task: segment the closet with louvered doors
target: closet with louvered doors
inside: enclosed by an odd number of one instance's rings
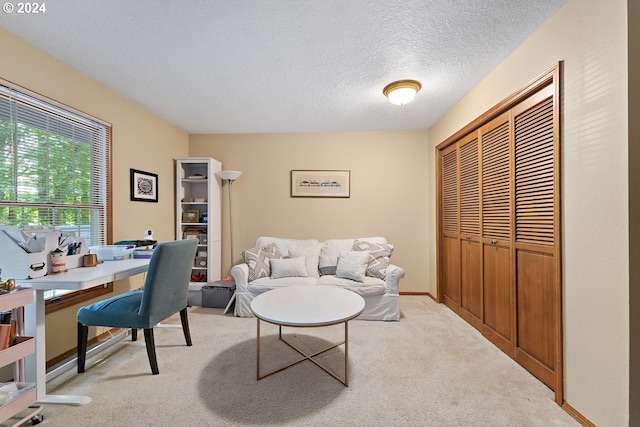
[[[515,174],[514,178],[515,204],[514,220],[515,224],[515,276],[517,300],[516,314],[517,330],[516,360],[553,389],[558,381],[558,359],[561,355],[561,305],[559,231],[560,212],[559,207],[559,146],[555,129],[554,98],[553,87],[546,87],[513,108]]]
[[[457,312],[461,302],[461,273],[460,269],[461,263],[459,229],[459,190],[458,185],[459,177],[457,144],[453,144],[443,150],[441,154],[441,198],[442,202],[441,255],[440,283],[442,284],[442,293],[445,303]]]
[[[482,321],[482,281],[480,231],[479,159],[478,140],[477,131],[458,141],[459,171],[460,180],[459,187],[460,209],[460,250],[461,254],[460,309],[461,316],[478,328]]]
[[[479,157],[477,132],[474,132],[442,152],[442,189],[443,211],[443,291],[446,302],[457,313],[475,326],[480,327],[482,318],[481,287],[480,205],[479,186]]]
[[[555,391],[558,404],[563,400],[562,375],[562,311],[561,307],[559,125],[559,68],[555,67],[462,129],[437,147],[438,188],[438,299],[476,328],[489,340]]]
[[[514,303],[515,296],[513,292],[511,258],[512,248],[511,243],[512,229],[511,186],[511,142],[512,138],[510,112],[505,112],[480,128],[479,132],[482,145],[481,157],[482,231],[482,256],[483,276],[482,280],[483,312],[482,333],[493,343],[510,356],[514,356],[513,332],[515,328]]]

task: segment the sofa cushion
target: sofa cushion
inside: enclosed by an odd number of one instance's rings
[[[272,279],[269,277],[264,277],[248,283],[247,289],[251,294],[255,295],[274,289],[296,285],[307,285],[312,286],[316,284],[318,278],[308,277],[291,277]]]
[[[365,276],[370,254],[369,251],[364,250],[362,251],[345,251],[341,252],[338,258],[336,270],[336,277],[354,280],[362,283]]]
[[[387,243],[385,238],[381,237],[362,237],[355,239],[331,239],[327,240],[321,244],[321,250],[320,255],[331,256],[339,256],[340,252],[353,250],[353,245],[356,240],[360,240],[373,243]]]
[[[319,266],[318,268],[320,276],[327,275],[335,275],[336,273],[337,263],[338,257],[336,256],[321,255],[319,259]]]
[[[317,286],[335,286],[352,291],[364,297],[374,295],[383,295],[386,291],[386,286],[384,281],[380,279],[367,276],[364,277],[363,282],[359,282],[348,279],[341,278],[331,275],[320,276],[317,280]]]
[[[390,262],[390,258],[394,249],[394,245],[385,243],[377,243],[356,239],[354,242],[352,250],[357,251],[369,251],[370,253],[366,274],[370,276],[382,279],[385,279],[386,270]]]
[[[296,258],[288,258],[278,259],[274,258],[270,260],[271,278],[274,279],[286,277],[308,277],[305,261],[305,257],[298,257]]]
[[[271,273],[270,270],[270,258],[283,258],[279,250],[275,244],[269,244],[268,246],[256,247],[244,250],[241,254],[249,268],[249,272],[247,281],[251,282],[262,277],[269,277]]]
[[[283,258],[291,257],[291,251],[298,252],[302,251],[303,252],[317,250],[319,246],[319,241],[315,239],[306,239],[308,240],[283,238],[262,236],[257,239],[256,247],[259,247],[274,244],[278,247]]]

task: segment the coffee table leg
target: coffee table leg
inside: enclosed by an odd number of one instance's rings
[[[259,380],[260,378],[260,319],[256,317],[257,321],[257,362],[256,379]]]
[[[311,354],[306,353],[291,343],[282,338],[282,325],[278,325],[279,329],[279,339],[304,357],[278,369],[272,371],[261,376],[260,367],[260,343],[261,339],[260,326],[260,319],[256,316],[257,326],[257,338],[256,343],[257,349],[256,360],[256,378],[259,380],[293,366],[306,360],[310,361],[319,367],[344,385],[348,387],[348,321],[345,321],[344,341],[336,343],[329,347]],[[341,378],[336,374],[316,360],[314,358],[319,355],[339,346],[344,344],[345,353],[344,364],[344,378]]]
[[[345,321],[345,332],[344,336],[345,348],[344,354],[345,352],[344,369],[344,382],[343,380],[344,385],[348,387],[348,345],[348,321]]]

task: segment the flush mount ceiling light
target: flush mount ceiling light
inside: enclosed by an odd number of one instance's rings
[[[402,106],[410,102],[421,88],[421,83],[415,80],[401,80],[399,81],[393,82],[384,87],[383,94],[388,97],[391,103]]]

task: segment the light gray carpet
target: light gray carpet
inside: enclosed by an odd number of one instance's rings
[[[450,310],[426,297],[405,296],[401,298],[402,318],[400,322],[353,321],[349,323],[349,387],[345,387],[309,361],[256,382],[256,320],[222,315],[222,309],[190,308],[189,315],[194,346],[186,348],[180,328],[157,328],[155,332],[160,375],[151,376],[142,334],[137,342],[123,341],[116,345],[117,351],[98,361],[83,374],[67,373],[49,383],[49,394],[87,394],[94,400],[87,406],[45,405],[43,425],[56,426],[413,426],[580,426],[554,402],[553,392],[499,350]],[[277,340],[277,327],[262,322],[263,372],[296,358],[298,354]],[[288,337],[309,348],[319,348],[342,338],[343,326],[285,330]],[[344,346],[327,352],[323,360],[334,369],[343,369]],[[165,323],[180,323],[175,316]]]

